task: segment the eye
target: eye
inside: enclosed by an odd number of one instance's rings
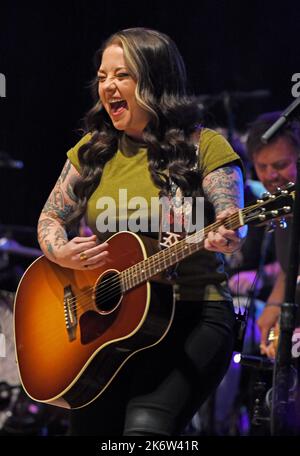
[[[280,170],[285,168],[290,164],[286,162],[279,162],[275,164],[274,167],[276,170]]]
[[[122,72],[123,73],[119,73],[115,76],[117,76],[117,78],[121,79],[126,78],[130,76],[128,73]]]
[[[106,76],[97,74],[97,78],[96,76],[97,81],[102,82],[104,82],[106,78]]]

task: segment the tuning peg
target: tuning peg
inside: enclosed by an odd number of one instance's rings
[[[263,193],[261,197],[264,198],[269,198],[271,194],[271,193],[267,191]]]
[[[292,209],[291,206],[285,206],[284,205],[283,210],[285,213],[290,213]]]

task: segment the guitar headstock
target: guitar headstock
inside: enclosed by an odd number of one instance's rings
[[[294,192],[295,184],[290,182],[282,188],[278,188],[274,193],[264,193],[261,198],[256,201],[256,203],[246,207],[242,212],[244,224],[264,224],[270,220],[282,218],[281,224],[284,228],[284,217],[292,212],[295,190]]]

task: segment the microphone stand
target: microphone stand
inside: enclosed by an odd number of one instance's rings
[[[285,291],[285,301],[281,307],[279,339],[273,374],[272,404],[271,413],[271,435],[291,435],[291,431],[289,428],[288,410],[289,412],[289,388],[291,381],[291,367],[292,357],[291,353],[293,332],[296,324],[296,315],[298,306],[295,302],[295,298],[299,261],[300,225],[300,158],[297,161],[297,176],[295,188],[295,199],[294,203],[291,236],[289,246],[289,265],[287,271]]]
[[[295,197],[291,230],[291,236],[289,246],[289,260],[286,279],[285,294],[285,301],[281,307],[279,339],[273,374],[271,417],[271,435],[291,435],[288,416],[289,408],[289,389],[291,378],[291,367],[292,358],[291,354],[293,330],[296,324],[296,313],[298,306],[295,302],[295,298],[299,261],[300,221],[300,160],[298,157],[297,164],[297,175],[295,187]],[[277,121],[263,134],[261,139],[265,144],[273,136],[288,119],[293,113],[293,116],[300,106],[300,97],[298,97],[281,115]]]

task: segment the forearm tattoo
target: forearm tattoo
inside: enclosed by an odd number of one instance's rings
[[[45,249],[54,259],[55,257],[54,251],[67,243],[68,239],[65,228],[68,217],[74,209],[76,204],[77,199],[74,193],[73,188],[76,181],[75,177],[70,176],[71,164],[68,159],[58,180],[49,197],[41,213],[41,214],[38,226],[38,237],[41,247]],[[69,178],[69,183],[65,182],[67,178]]]
[[[51,219],[46,218],[42,220],[41,220],[38,227],[38,234],[39,240],[40,242],[45,240],[47,238],[51,231],[50,232],[51,227],[55,226],[55,222]]]
[[[58,248],[59,248],[63,245],[64,245],[68,242],[68,238],[66,232],[63,227],[58,227],[54,235],[54,246]]]
[[[66,162],[59,178],[59,182],[60,180],[62,184],[63,183],[68,175],[71,168],[71,163],[68,159],[67,162]]]
[[[225,166],[217,169],[206,176],[203,181],[203,190],[205,195],[212,204],[213,204],[216,214],[218,214],[225,209],[231,207],[239,208],[243,206],[243,180],[241,171],[238,166]]]

